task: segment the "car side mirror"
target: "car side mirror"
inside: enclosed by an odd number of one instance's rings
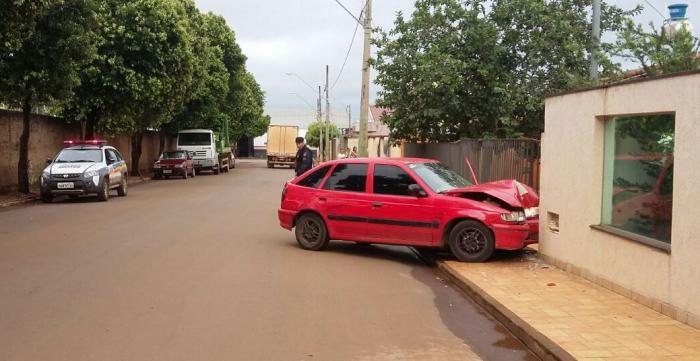
[[[51,158],[47,158],[46,160],[46,164],[48,165],[52,164],[53,160]]]
[[[412,184],[408,186],[408,190],[410,195],[418,198],[422,198],[427,197],[427,193],[417,184]]]

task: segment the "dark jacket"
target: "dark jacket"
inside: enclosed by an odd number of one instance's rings
[[[298,150],[296,156],[295,170],[295,174],[298,176],[304,173],[313,167],[313,154],[311,150],[305,145],[305,146]]]

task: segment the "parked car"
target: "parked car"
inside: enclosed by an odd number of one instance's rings
[[[323,250],[331,239],[361,242],[427,247],[446,247],[461,261],[473,262],[487,260],[496,249],[517,250],[537,241],[539,198],[535,190],[514,180],[510,180],[474,185],[435,160],[423,159],[391,159],[387,158],[367,159],[354,158],[327,162],[286,183],[284,187],[278,217],[282,228],[294,231],[299,245],[306,250]]]
[[[195,177],[196,173],[193,161],[194,152],[183,150],[176,151],[167,151],[162,153],[159,158],[154,164],[154,179],[161,179],[164,177],[168,178],[174,176],[181,177],[186,180],[188,176]]]
[[[99,201],[108,201],[110,190],[116,189],[119,196],[127,196],[128,174],[127,165],[121,154],[116,148],[106,145],[106,141],[100,140],[75,141],[69,140],[64,142],[65,147],[52,159],[47,159],[47,166],[44,170],[40,180],[41,198],[44,203],[51,203],[56,195],[68,195],[72,197],[89,194],[96,194]]]

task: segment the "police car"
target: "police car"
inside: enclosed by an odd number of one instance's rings
[[[108,201],[110,190],[116,189],[119,196],[127,196],[127,182],[128,172],[126,163],[119,151],[113,147],[106,145],[106,141],[100,140],[72,141],[64,141],[65,148],[53,159],[49,159],[41,177],[41,200],[49,204],[58,195],[68,195],[72,197],[89,194],[96,194],[99,201]]]

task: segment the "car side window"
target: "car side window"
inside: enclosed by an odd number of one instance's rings
[[[296,184],[305,187],[313,188],[317,188],[330,169],[330,166],[326,166],[314,171],[309,175]]]
[[[339,191],[365,192],[368,166],[368,164],[338,164],[333,170],[323,189]]]
[[[410,196],[409,186],[416,183],[414,179],[406,172],[398,166],[390,165],[375,165],[373,179],[373,192],[376,194],[395,195],[402,196]]]
[[[115,154],[117,161],[122,161],[124,160],[122,156],[119,151],[118,151],[115,149],[111,149],[111,151]]]
[[[107,164],[110,164],[116,162],[118,158],[116,156],[112,150],[110,149],[105,149],[105,155],[107,162]]]

